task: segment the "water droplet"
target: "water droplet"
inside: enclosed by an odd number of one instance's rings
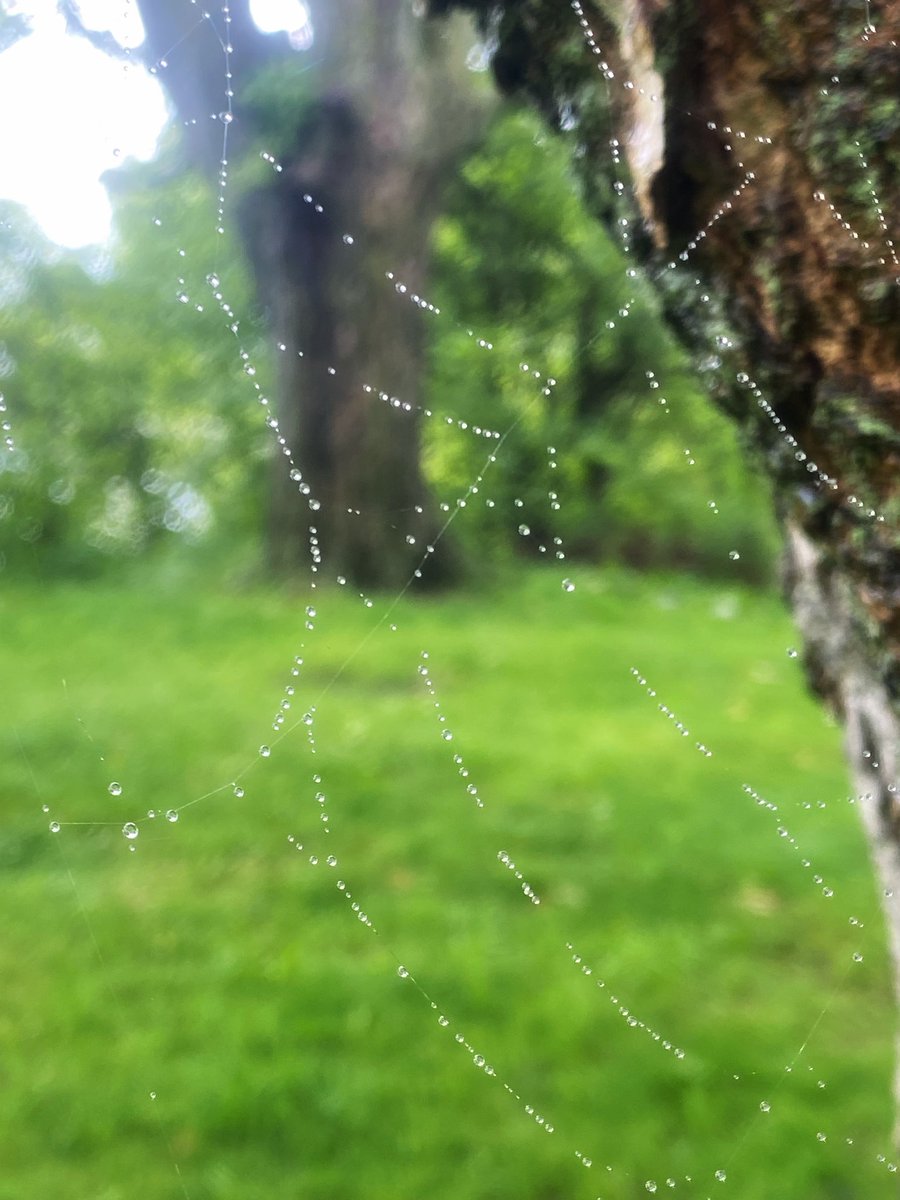
[[[792,647],[788,648],[786,652],[788,657],[795,660],[798,656],[798,651]]]
[[[179,819],[179,815],[177,811],[172,808],[165,813],[166,819],[169,823],[176,823]]]
[[[317,614],[315,607],[310,605],[306,607],[306,613],[307,617],[311,618],[315,618]]]
[[[655,1193],[657,1190],[657,1185],[655,1181],[651,1180],[647,1180],[645,1183],[645,1188],[648,1192]]]
[[[447,1027],[449,1024],[449,1020],[445,1015],[440,1015],[438,1019],[438,1023],[443,1027]]]
[[[443,740],[448,741],[452,740],[453,736],[452,732],[448,729],[444,729],[441,734]]]
[[[58,833],[61,827],[59,821],[54,820],[49,823],[49,830],[53,833]]]
[[[347,245],[354,245],[354,239],[352,235],[348,234],[343,234],[343,242]]]
[[[761,1112],[766,1113],[770,1112],[771,1108],[771,1104],[767,1101],[763,1100],[765,1101],[761,1101],[759,1107]]]
[[[261,757],[268,758],[271,753],[270,747],[266,745],[262,745],[259,749],[259,753]]]
[[[739,552],[735,550],[731,550],[729,553],[729,559],[733,561],[737,561],[741,558]]]
[[[118,782],[113,781],[108,786],[108,793],[114,796],[118,796],[122,794],[122,785]]]
[[[123,836],[127,839],[132,840],[136,839],[139,835],[139,830],[137,825],[132,822],[126,822],[122,829]]]
[[[529,536],[531,531],[529,526],[523,523],[518,526],[518,533],[522,536]]]
[[[719,1169],[715,1171],[715,1179],[720,1182],[726,1181],[727,1176],[724,1170]]]
[[[235,797],[239,799],[244,797],[245,793],[244,788],[237,784],[233,784],[233,793]]]
[[[220,277],[214,273],[210,273],[206,278],[207,283],[213,288],[216,289],[220,287]]]
[[[562,581],[562,587],[564,591],[568,592],[572,592],[575,590],[575,586],[574,582],[570,579],[567,578]]]
[[[408,969],[401,965],[397,969],[397,973],[399,977],[404,979],[409,977],[409,973]]]

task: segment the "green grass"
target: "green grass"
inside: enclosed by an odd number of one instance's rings
[[[839,734],[805,693],[790,624],[775,598],[748,591],[615,571],[575,572],[577,591],[564,595],[554,572],[532,571],[476,594],[403,601],[381,625],[387,601],[368,609],[345,588],[319,594],[315,632],[304,629],[305,595],[200,584],[8,590],[1,606],[0,880],[5,927],[0,943],[0,1200],[247,1200],[298,1197],[326,1200],[634,1199],[652,1178],[661,1193],[738,1200],[878,1199],[896,1194],[895,1177],[875,1157],[889,1148],[893,1011],[876,893],[839,753]],[[315,758],[303,723],[281,738],[271,725],[288,683],[297,686],[285,729],[315,703]],[[417,669],[423,649],[453,740],[446,743]],[[506,850],[542,899],[535,907],[496,856]],[[686,1053],[680,1060],[618,1011],[620,1006]],[[692,731],[683,738],[655,706],[664,701]],[[774,816],[740,789],[745,781],[781,809]],[[119,830],[127,819],[141,822],[133,854]],[[497,1071],[478,1070],[458,1033]],[[325,792],[331,832],[325,834],[315,791]],[[550,1136],[524,1111],[527,1103],[555,1127]],[[378,930],[367,930],[350,907],[357,899]],[[590,978],[571,960],[569,941],[592,968]],[[478,811],[464,789],[471,781],[486,802]],[[632,665],[644,672],[655,699],[631,677]],[[299,678],[288,673],[295,654],[306,659]]]

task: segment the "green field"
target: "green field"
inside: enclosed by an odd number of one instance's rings
[[[573,569],[577,590],[566,595],[555,572],[535,570],[471,593],[366,606],[346,588],[319,592],[313,632],[304,629],[306,593],[229,587],[214,580],[7,588],[2,603],[0,1044],[0,1197],[4,1200],[247,1200],[302,1197],[317,1200],[620,1200],[658,1193],[732,1200],[878,1200],[898,1193],[888,1165],[893,1016],[877,899],[839,751],[839,732],[805,693],[791,625],[774,596],[680,578]],[[453,739],[446,742],[418,666],[426,664]],[[507,852],[542,901],[534,906],[497,854]],[[691,731],[682,738],[658,703],[665,702]],[[282,700],[289,699],[283,737],[271,727]],[[753,802],[743,783],[780,808],[777,814]],[[629,672],[635,666],[659,694],[652,699]],[[121,836],[124,821],[140,823],[134,842]]]

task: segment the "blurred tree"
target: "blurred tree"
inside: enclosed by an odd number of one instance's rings
[[[15,402],[8,415],[11,445],[0,446],[0,554],[10,565],[37,564],[42,571],[96,571],[110,554],[127,555],[180,540],[216,542],[246,537],[258,521],[246,498],[258,490],[269,444],[233,370],[233,346],[221,337],[221,314],[190,296],[173,274],[172,264],[207,260],[215,239],[207,218],[212,197],[201,181],[163,163],[124,166],[115,173],[115,237],[109,250],[66,251],[50,244],[18,206],[6,203],[0,212],[0,375],[14,378]],[[250,286],[232,269],[234,301],[249,303]],[[260,333],[244,329],[246,343],[255,350]]]
[[[512,548],[520,554],[554,558],[561,540],[567,557],[620,557],[642,566],[684,564],[730,578],[771,579],[776,547],[767,482],[747,470],[732,425],[709,405],[688,359],[664,326],[655,296],[582,202],[563,141],[548,135],[530,110],[510,106],[494,123],[447,193],[447,208],[434,229],[434,291],[442,309],[457,319],[435,322],[430,339],[429,405],[466,423],[470,436],[442,420],[428,422],[423,430],[427,476],[444,494],[462,496],[485,462],[485,445],[470,432],[486,423],[497,429],[514,429],[455,532],[474,562],[484,563],[486,543],[495,562]],[[555,381],[549,392],[521,364],[532,364]],[[648,378],[646,347],[653,346],[654,378]],[[492,351],[485,354],[472,330],[490,339]]]
[[[196,154],[214,171],[227,144],[230,162],[220,167],[240,184],[240,230],[279,349],[278,408],[279,429],[303,470],[303,481],[293,480],[280,460],[272,477],[269,534],[271,565],[289,571],[307,559],[310,518],[329,566],[365,585],[395,586],[409,577],[436,528],[419,467],[418,405],[424,352],[423,315],[414,299],[425,289],[428,240],[444,182],[478,134],[488,99],[471,87],[452,23],[426,24],[407,0],[336,0],[312,5],[311,22],[293,35],[260,33],[244,0],[226,6],[222,17],[202,16],[180,0],[140,0],[148,60],[157,65]],[[412,409],[400,412],[377,397],[388,386]],[[404,284],[402,294],[394,294],[384,274],[390,268]],[[231,85],[240,92],[232,124]],[[298,482],[316,515],[298,500]],[[68,3],[70,18],[79,23],[77,4]]]
[[[434,228],[433,296],[447,315],[430,323],[425,394],[429,406],[470,426],[468,434],[441,418],[422,423],[425,476],[428,486],[451,500],[465,493],[491,446],[470,431],[481,422],[515,430],[454,533],[468,563],[505,562],[511,555],[552,556],[561,537],[567,556],[617,556],[642,565],[689,562],[708,573],[768,578],[773,553],[765,490],[743,468],[730,426],[705,403],[646,295],[609,331],[601,317],[618,311],[635,288],[622,257],[580,203],[561,142],[546,138],[532,113],[515,107],[499,119],[448,190],[445,212]],[[227,331],[204,274],[214,259],[235,312],[248,313],[253,290],[232,237],[217,236],[209,217],[216,200],[202,174],[186,172],[173,133],[154,163],[124,164],[105,177],[113,202],[115,236],[106,251],[67,252],[48,244],[23,213],[10,207],[1,226],[0,334],[5,372],[16,372],[12,412],[17,450],[0,454],[0,554],[20,567],[33,560],[45,572],[98,570],[109,555],[206,551],[242,561],[241,547],[255,551],[272,451],[251,383],[270,389],[274,365],[261,327],[242,318],[238,332],[256,373],[251,379],[235,371],[235,335]],[[667,408],[654,403],[665,394],[649,390],[640,350],[650,340],[665,359]],[[537,361],[557,379],[549,397],[518,366]],[[466,331],[473,326],[491,334],[494,350],[487,355]],[[684,446],[700,446],[695,466],[685,472]],[[705,504],[715,495],[722,512],[714,520]],[[547,446],[556,446],[555,468],[549,468]],[[740,563],[727,558],[733,546],[740,546]],[[565,499],[553,509],[552,491]]]
[[[863,819],[880,876],[900,995],[900,372],[900,262],[890,226],[900,208],[900,0],[869,6],[802,0],[790,7],[721,0],[572,0],[431,0],[435,11],[461,6],[477,12],[493,41],[493,70],[502,89],[528,92],[554,127],[570,125],[590,205],[610,227],[623,219],[634,228],[633,249],[662,296],[666,315],[688,345],[711,361],[710,386],[717,403],[737,421],[772,482],[786,546],[786,584],[804,643],[809,682],[841,718]],[[619,189],[626,168],[631,187]]]

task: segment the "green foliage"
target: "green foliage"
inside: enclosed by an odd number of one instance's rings
[[[513,110],[496,123],[484,147],[468,162],[435,234],[436,293],[443,310],[458,319],[434,322],[429,397],[434,409],[470,423],[512,432],[457,532],[478,554],[486,538],[500,554],[521,521],[532,531],[522,551],[561,535],[569,550],[588,559],[618,554],[638,563],[689,562],[709,571],[768,577],[777,542],[766,486],[750,473],[731,426],[702,396],[697,378],[663,326],[649,292],[637,272],[584,210],[572,180],[564,141],[545,137],[530,114]],[[434,422],[427,430],[426,457],[429,474],[440,489],[462,494],[483,463],[483,444],[464,440],[454,427]],[[555,379],[550,395],[519,366],[524,363]],[[490,354],[477,344],[480,337],[494,345]],[[733,548],[741,554],[738,567],[727,555]]]
[[[509,112],[495,125],[485,146],[468,161],[435,234],[435,293],[444,313],[430,322],[431,368],[424,393],[429,408],[467,423],[510,432],[454,531],[475,560],[558,552],[591,560],[616,556],[640,564],[686,562],[709,572],[758,579],[769,573],[776,542],[764,487],[748,473],[731,428],[699,394],[696,380],[664,331],[640,277],[585,212],[572,185],[562,141],[544,138],[526,112]],[[254,310],[251,288],[233,244],[213,231],[214,198],[169,152],[154,167],[130,167],[111,176],[119,232],[110,256],[63,252],[46,243],[20,212],[10,210],[2,228],[4,273],[0,283],[0,365],[15,448],[0,455],[0,550],[9,564],[38,560],[44,570],[94,569],[111,553],[134,553],[147,546],[250,543],[261,525],[267,444],[253,386],[242,373],[239,351],[250,355],[263,384],[272,371],[260,329],[245,319]],[[496,444],[473,438],[439,419],[424,423],[426,470],[441,498],[463,496]],[[206,278],[215,271],[236,319],[231,331]],[[247,187],[260,160],[249,154],[236,174]],[[539,382],[519,367],[523,362],[544,373]],[[275,95],[268,79],[259,96]]]
[[[0,904],[11,915],[0,941],[2,1200],[59,1198],[253,1200],[285,1196],[377,1200],[540,1200],[567,1195],[635,1200],[647,1179],[692,1176],[699,1195],[715,1195],[712,1171],[727,1163],[727,1195],[752,1200],[780,1197],[891,1197],[896,1185],[876,1156],[887,1149],[893,1016],[878,904],[836,740],[784,651],[796,637],[778,601],[755,590],[700,584],[685,578],[578,569],[576,592],[563,595],[556,571],[521,571],[495,591],[400,603],[372,637],[372,615],[347,588],[320,593],[316,648],[299,680],[286,674],[302,633],[302,602],[294,592],[231,593],[221,581],[182,576],[169,586],[5,587],[0,664],[8,715],[0,727]],[[271,711],[289,678],[295,716],[329,689],[317,717],[314,762],[302,725],[260,761],[261,714]],[[473,808],[412,666],[428,645],[441,702],[487,807]],[[700,757],[628,674],[634,663],[716,754]],[[550,1137],[453,1040],[458,1031],[557,1129]],[[827,901],[776,826],[782,819],[836,892]],[[679,1061],[621,1015],[608,995],[687,1052]],[[535,910],[496,856],[505,848],[543,899]],[[340,876],[379,931],[364,929],[335,885]],[[324,777],[332,833],[324,835],[311,770]],[[782,809],[777,819],[740,790],[746,780]],[[119,831],[132,818],[142,823],[134,854]],[[161,815],[220,786],[169,825]],[[570,940],[595,973],[585,979],[564,947]],[[50,819],[112,823],[48,832]],[[396,970],[406,963],[439,1012]],[[594,1153],[590,1173],[574,1158],[574,1148]],[[246,796],[235,798],[228,782],[240,773]]]
[[[258,70],[242,89],[241,98],[242,119],[264,139],[264,150],[277,157],[296,152],[298,135],[305,122],[306,115],[321,97],[323,85],[318,63],[307,64],[304,58],[291,57],[277,58]]]
[[[260,334],[255,328],[230,330],[205,277],[221,261],[222,285],[236,313],[250,310],[250,290],[230,245],[219,246],[212,224],[214,205],[208,189],[190,174],[170,174],[163,165],[132,169],[117,179],[117,235],[111,254],[64,252],[48,244],[21,211],[8,207],[0,232],[5,273],[0,283],[0,333],[8,423],[14,444],[0,455],[0,551],[9,565],[38,561],[43,570],[96,569],[110,553],[131,553],[180,538],[193,542],[244,536],[257,525],[266,433],[238,356],[242,346],[264,367]]]

